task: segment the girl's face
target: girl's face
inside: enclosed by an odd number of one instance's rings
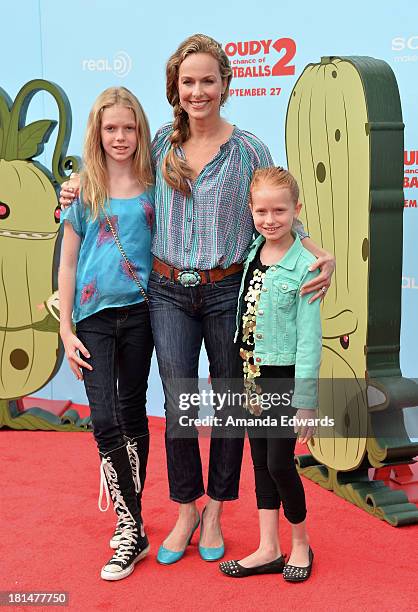
[[[107,159],[111,159],[117,162],[122,162],[132,158],[136,151],[138,144],[137,131],[135,117],[134,113],[131,109],[121,105],[114,105],[103,110],[101,121],[101,141]]]
[[[277,187],[266,184],[260,184],[251,192],[252,208],[252,213],[255,227],[259,233],[263,235],[267,241],[279,242],[291,232],[292,225],[294,220],[299,214],[301,207],[300,203],[295,204],[292,199],[290,190],[287,186]]]
[[[213,117],[219,116],[220,102],[222,94],[226,88],[226,81],[222,80],[218,62],[213,56],[207,53],[192,53],[186,57],[179,67],[179,74],[178,87],[180,103],[184,110],[189,115],[189,119],[202,120]]]

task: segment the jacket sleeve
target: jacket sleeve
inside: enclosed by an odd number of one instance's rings
[[[297,336],[295,370],[295,386],[291,405],[296,408],[315,409],[318,405],[318,382],[322,345],[322,336],[319,298],[310,304],[308,303],[313,294],[306,294],[300,297],[298,292],[296,299],[297,312],[296,317],[296,332]],[[301,286],[318,275],[319,271],[307,272],[301,282]]]

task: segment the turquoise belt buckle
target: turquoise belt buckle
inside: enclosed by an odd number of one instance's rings
[[[193,287],[197,286],[201,283],[201,279],[200,275],[197,271],[193,270],[184,270],[178,274],[178,280],[182,286],[187,287]]]

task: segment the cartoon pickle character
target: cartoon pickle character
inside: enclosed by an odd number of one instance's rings
[[[313,479],[341,494],[336,473],[351,472],[344,476],[346,483],[356,470],[411,461],[418,451],[418,446],[405,429],[403,409],[415,407],[415,420],[418,428],[418,386],[401,375],[399,362],[400,308],[402,260],[403,172],[403,125],[399,94],[395,77],[390,67],[383,61],[368,57],[326,57],[318,64],[309,64],[296,83],[289,100],[286,123],[286,146],[289,169],[299,181],[305,226],[313,239],[335,253],[337,264],[333,283],[326,295],[322,308],[323,352],[319,385],[320,398],[319,417],[327,416],[334,419],[335,427],[320,426],[309,447],[316,464],[321,466]],[[418,512],[405,503],[406,512],[412,512],[405,522],[418,520]]]
[[[6,93],[0,89],[0,400],[9,400],[31,394],[46,384],[58,370],[62,357],[58,331],[59,308],[57,303],[56,280],[58,257],[59,208],[55,186],[66,179],[65,169],[77,170],[78,160],[74,157],[63,157],[67,149],[71,128],[70,107],[64,92],[55,84],[42,80],[33,80],[22,87],[12,105]],[[52,175],[40,164],[32,160],[41,153],[57,122],[50,120],[40,120],[25,126],[28,106],[33,96],[43,89],[55,98],[59,111],[58,135],[52,160]]]

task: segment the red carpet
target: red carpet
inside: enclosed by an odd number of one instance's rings
[[[69,609],[80,611],[100,610],[119,611],[203,611],[292,610],[408,612],[417,609],[418,556],[417,551],[418,526],[394,528],[304,479],[308,502],[310,533],[315,562],[311,578],[306,584],[286,584],[280,576],[265,576],[234,580],[223,576],[216,565],[200,561],[195,538],[181,562],[169,567],[156,564],[155,557],[159,545],[174,523],[176,505],[168,501],[162,419],[151,417],[152,436],[149,475],[145,490],[144,515],[152,549],[151,554],[140,563],[132,576],[117,583],[107,583],[99,578],[100,566],[110,558],[111,550],[106,546],[114,524],[113,510],[104,515],[97,510],[99,476],[97,451],[91,433],[26,432],[0,431],[0,443],[3,477],[1,494],[2,540],[0,590],[49,592],[66,591],[71,595]],[[238,559],[256,548],[258,543],[257,520],[253,489],[253,477],[247,448],[244,462],[240,501],[228,503],[224,513],[223,528],[227,546],[226,559]],[[290,532],[283,519],[282,536],[283,550],[289,552]],[[206,465],[208,439],[201,442],[202,453]]]

